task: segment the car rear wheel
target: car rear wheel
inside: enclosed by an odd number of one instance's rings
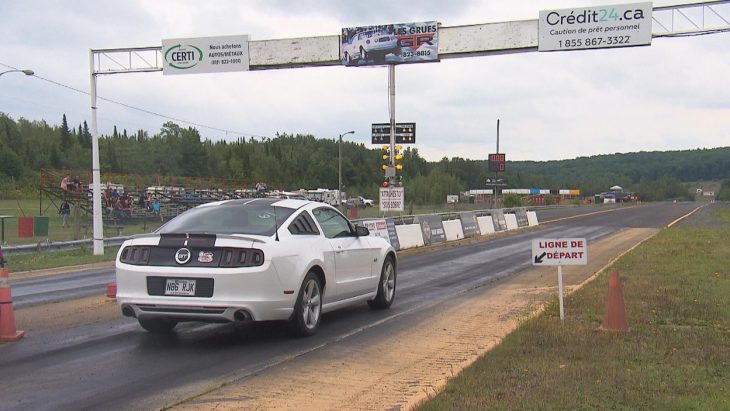
[[[388,308],[392,305],[395,295],[397,271],[392,257],[386,257],[381,271],[381,275],[376,296],[373,300],[368,301],[368,305],[372,308],[377,309],[384,309]]]
[[[320,280],[315,273],[310,272],[305,276],[294,310],[294,315],[291,321],[292,330],[296,336],[309,336],[314,334],[317,330],[321,321],[322,307],[322,289]]]
[[[140,318],[142,319],[138,319],[139,324],[146,330],[153,333],[166,333],[172,331],[175,326],[177,325],[177,321],[167,319],[163,318],[150,318],[144,319]]]

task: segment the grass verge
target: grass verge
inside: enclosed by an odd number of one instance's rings
[[[118,246],[105,248],[104,255],[99,256],[93,255],[93,248],[84,247],[74,250],[52,251],[35,252],[31,254],[23,254],[6,256],[6,265],[11,273],[14,272],[79,265],[107,261],[113,261],[119,248]]]
[[[543,314],[527,320],[498,346],[449,383],[442,392],[430,401],[420,406],[418,410],[547,409],[600,409],[725,410],[730,409],[730,245],[730,229],[677,228],[665,230],[615,263],[621,274],[629,333],[599,332],[608,292],[608,271],[566,299],[566,320],[564,326],[560,324],[557,298],[549,302]],[[728,211],[723,211],[722,220],[729,217]]]

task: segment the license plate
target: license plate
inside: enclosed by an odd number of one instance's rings
[[[195,296],[196,280],[192,279],[167,279],[165,289],[165,295],[182,296]]]

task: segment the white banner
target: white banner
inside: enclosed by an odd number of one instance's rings
[[[237,36],[227,36],[196,38],[174,39],[162,39],[163,74],[180,74],[249,71],[248,35],[239,35]]]
[[[538,51],[557,51],[650,45],[652,38],[652,3],[648,3],[620,4],[582,8],[555,10],[544,10],[539,12],[539,30]]]
[[[383,238],[390,242],[386,220],[384,219],[375,219],[373,220],[363,220],[362,223],[370,232],[370,235]]]

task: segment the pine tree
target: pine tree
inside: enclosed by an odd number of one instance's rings
[[[70,148],[72,143],[71,134],[70,130],[68,126],[67,119],[65,114],[63,114],[61,128],[61,151],[64,151]]]
[[[91,148],[92,144],[92,137],[90,133],[89,128],[86,121],[84,121],[83,124],[83,135],[84,141],[83,139],[82,147],[87,148]]]

